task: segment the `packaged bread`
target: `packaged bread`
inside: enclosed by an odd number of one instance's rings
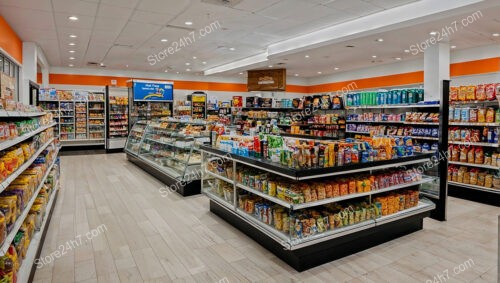
[[[468,156],[467,157],[468,149],[467,147],[464,147],[460,149],[460,154],[459,161],[462,162],[467,162]]]
[[[492,188],[493,186],[493,175],[491,174],[487,174],[486,173],[485,178],[484,186],[488,188]]]
[[[470,172],[466,171],[468,172],[464,172],[463,179],[463,183],[466,184],[470,184]]]
[[[497,163],[498,154],[495,151],[493,154],[492,152],[491,165],[494,166],[498,166]]]
[[[476,175],[478,176],[477,179],[477,185],[480,186],[484,186],[485,184],[485,178],[487,174],[484,172],[480,172]]]
[[[459,161],[459,148],[458,146],[454,146],[452,150],[452,161]]]
[[[479,148],[476,148],[475,153],[475,164],[483,164],[484,162],[484,153],[482,148],[481,147],[477,147]]]
[[[484,165],[491,165],[492,161],[492,154],[488,152],[487,152],[485,153],[484,154]]]
[[[471,169],[470,174],[470,184],[473,185],[477,185],[478,177],[478,170],[476,169]]]
[[[467,161],[465,162],[471,163],[475,163],[474,159],[475,157],[475,149],[476,148],[472,147],[471,148],[468,152],[467,157]]]

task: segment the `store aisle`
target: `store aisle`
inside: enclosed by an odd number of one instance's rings
[[[171,194],[164,198],[159,193],[162,183],[127,161],[124,154],[62,156],[62,187],[47,235],[34,282],[212,282],[216,283],[253,282],[418,282],[434,281],[433,276],[449,276],[448,282],[496,282],[497,270],[498,208],[452,198],[449,201],[449,221],[444,223],[429,220],[425,221],[424,230],[356,254],[301,273],[297,272],[239,231],[209,212],[208,199],[203,196],[197,196],[184,198],[176,194]]]

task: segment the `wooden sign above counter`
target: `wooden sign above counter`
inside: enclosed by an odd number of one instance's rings
[[[256,70],[248,71],[248,81],[247,83],[248,91],[286,91],[286,69],[271,69],[269,70]]]

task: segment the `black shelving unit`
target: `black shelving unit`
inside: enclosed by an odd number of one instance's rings
[[[203,192],[210,198],[210,211],[223,219],[240,230],[298,271],[302,271],[366,249],[422,229],[423,225],[423,218],[428,217],[435,206],[431,201],[420,201],[417,206],[378,218],[371,219],[304,238],[293,238],[283,232],[279,231],[239,209],[238,202],[237,190],[242,190],[253,193],[289,210],[295,210],[338,202],[346,199],[360,197],[356,195],[321,200],[310,203],[294,204],[275,197],[271,197],[250,188],[246,188],[236,181],[236,168],[240,165],[245,165],[292,180],[311,180],[334,176],[340,176],[408,165],[415,165],[428,162],[433,154],[421,154],[397,159],[335,167],[298,170],[289,168],[263,159],[239,156],[222,151],[211,146],[204,145],[200,147],[202,154],[202,165],[206,159],[219,158],[233,162],[233,179],[219,176],[215,173],[209,172],[202,178],[202,184],[206,183],[205,178],[221,180],[234,186],[233,203],[223,199],[202,188]],[[419,182],[412,183],[389,189],[394,190],[404,188],[415,188],[432,178]],[[362,195],[368,195],[381,193],[375,190]]]

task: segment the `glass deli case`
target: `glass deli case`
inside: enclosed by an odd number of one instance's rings
[[[184,196],[198,194],[200,193],[201,165],[201,155],[199,149],[200,145],[210,143],[210,136],[211,124],[202,121],[190,120],[190,121],[168,118],[157,121],[139,121],[132,127],[127,142],[125,151],[128,159],[136,164],[140,167],[168,185],[168,188],[163,191],[162,195],[174,191],[179,193]]]

